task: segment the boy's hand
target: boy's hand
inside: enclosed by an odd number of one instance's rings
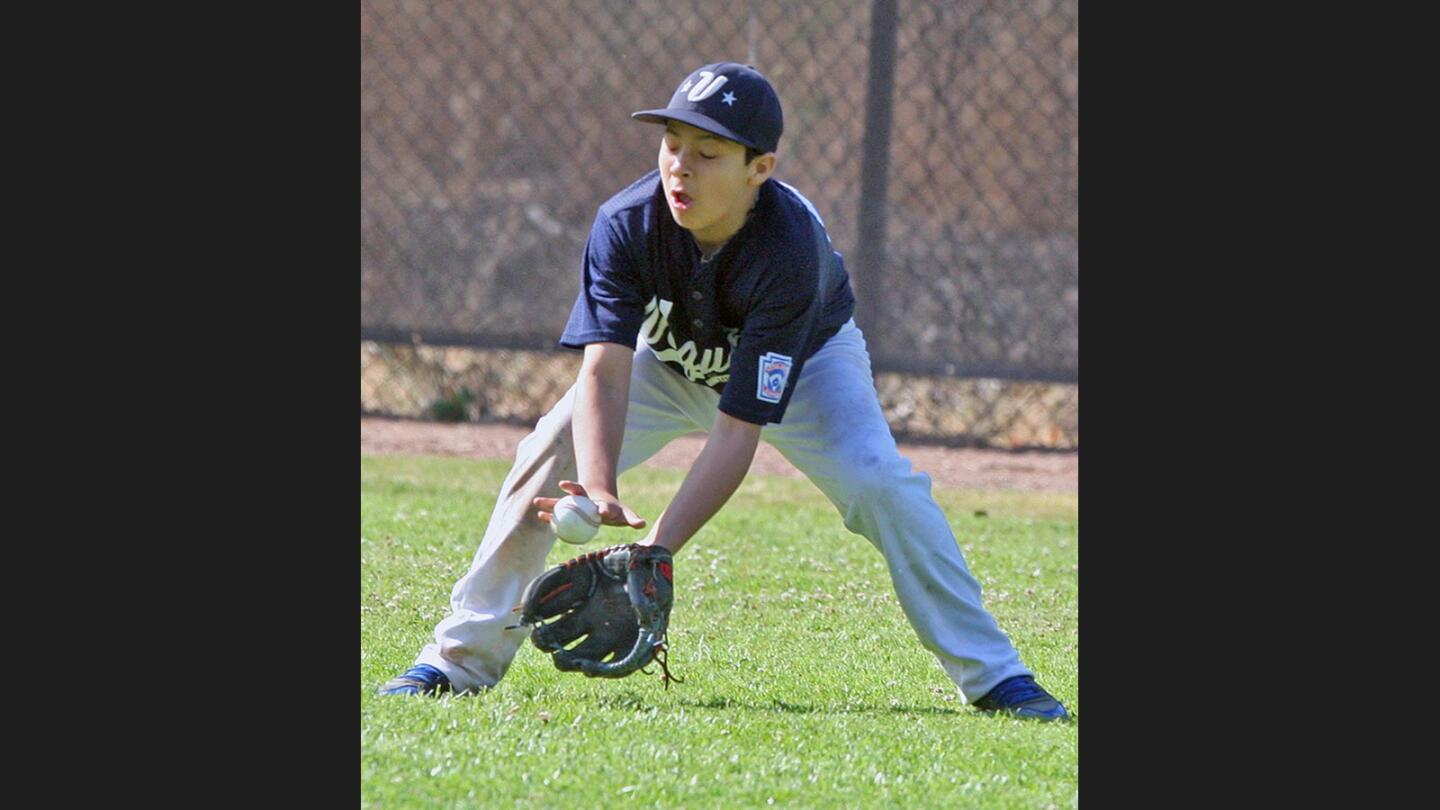
[[[587,497],[596,504],[603,524],[613,526],[626,526],[637,529],[642,529],[647,525],[646,521],[620,502],[615,495],[598,491],[588,492],[585,487],[577,482],[563,480],[559,482],[560,489],[570,495]],[[546,522],[551,522],[555,505],[561,498],[536,497],[532,502],[538,510],[539,518]]]

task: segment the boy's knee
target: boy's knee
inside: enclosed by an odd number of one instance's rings
[[[909,471],[909,467],[900,457],[873,452],[860,454],[843,462],[843,475],[844,487],[854,500],[866,501],[884,497],[887,493],[891,493]]]
[[[897,455],[887,457],[880,454],[860,456],[845,464],[841,483],[843,506],[847,525],[864,523],[875,511],[895,508],[907,509],[913,498],[930,494],[930,479],[926,474],[913,471],[908,461]]]

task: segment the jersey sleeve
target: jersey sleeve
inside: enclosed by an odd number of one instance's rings
[[[818,283],[819,275],[814,257],[792,255],[763,276],[767,283],[758,286],[732,356],[731,373],[721,397],[718,409],[735,418],[755,424],[779,423],[783,417],[816,333],[823,302]]]
[[[581,268],[581,285],[565,329],[559,341],[561,346],[578,349],[592,343],[611,342],[633,347],[644,318],[645,299],[640,270],[633,259],[633,253],[611,217],[602,210],[597,216],[587,241]]]

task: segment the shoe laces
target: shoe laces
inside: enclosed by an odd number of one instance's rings
[[[427,664],[421,664],[412,667],[403,674],[400,678],[419,680],[431,687],[448,682],[448,678],[437,668]]]
[[[994,706],[1019,706],[1038,699],[1053,700],[1052,696],[1037,684],[1031,676],[1016,676],[1003,681],[991,690],[981,701],[987,705]]]

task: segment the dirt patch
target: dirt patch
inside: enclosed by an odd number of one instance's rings
[[[915,469],[929,474],[939,488],[997,488],[1078,493],[1078,452],[1010,451],[900,444],[901,454],[911,460]],[[384,455],[431,455],[512,459],[519,440],[529,433],[530,428],[503,424],[441,423],[379,417],[361,418],[361,454]],[[688,469],[701,450],[705,436],[697,434],[676,440],[645,464],[662,469]],[[801,478],[802,474],[772,447],[762,442],[750,472]]]

